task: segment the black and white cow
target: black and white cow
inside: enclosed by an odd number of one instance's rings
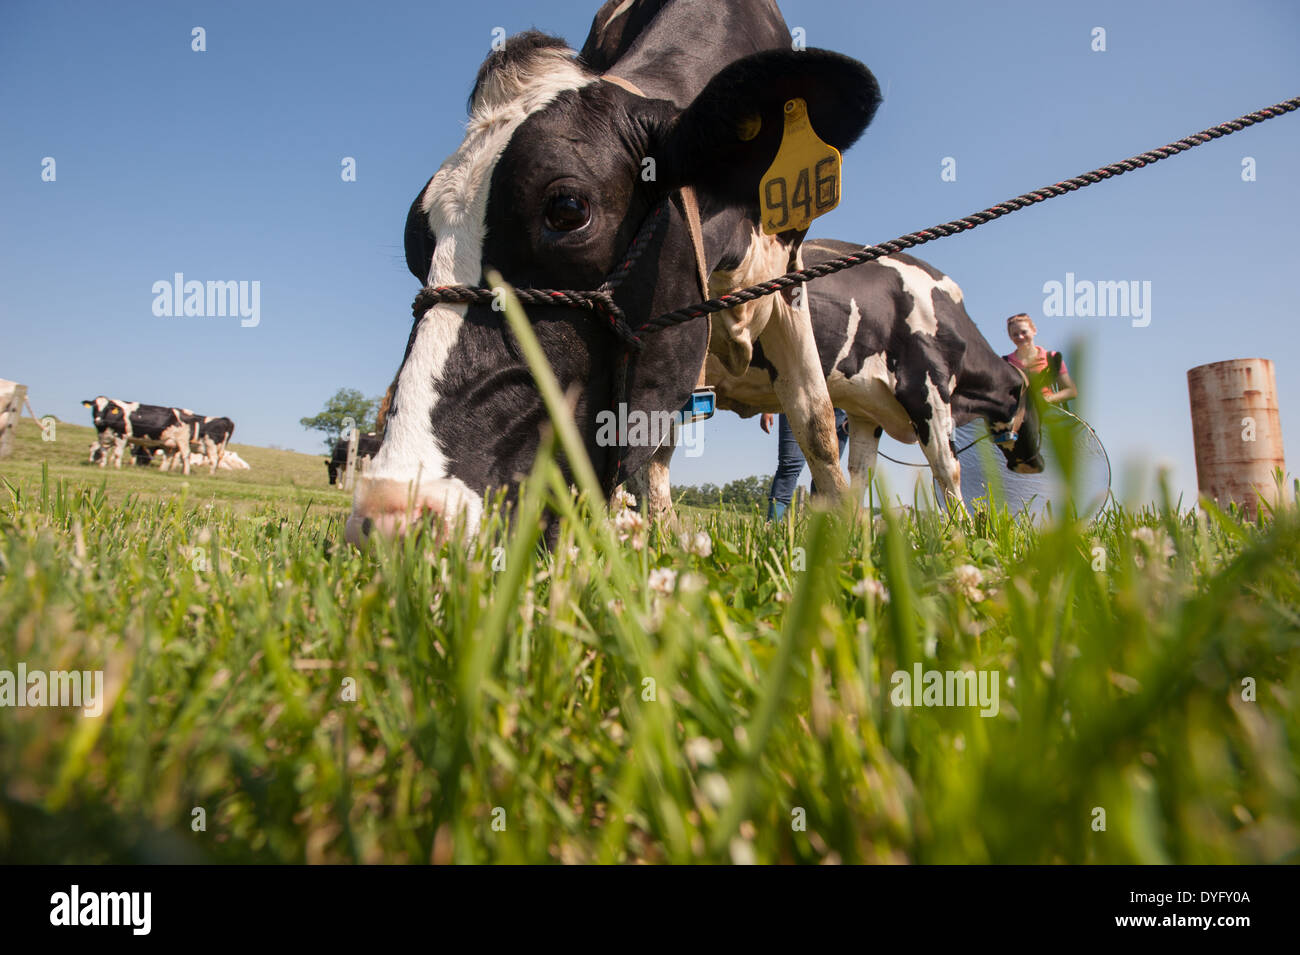
[[[346,467],[348,452],[349,441],[340,438],[335,444],[330,458],[326,459],[326,463],[330,486],[337,483],[339,473]],[[358,462],[371,460],[377,454],[382,442],[382,437],[378,432],[359,433],[358,438],[357,458]]]
[[[207,416],[199,415],[187,409],[178,409],[181,420],[187,425],[190,446],[187,450],[187,460],[190,451],[202,454],[204,463],[209,466],[210,474],[214,473],[220,465],[234,430],[234,422],[227,417]],[[173,460],[164,464],[164,469],[175,465]]]
[[[106,466],[111,456],[114,467],[120,468],[123,454],[127,446],[146,449],[162,448],[169,457],[178,454],[182,455],[184,474],[189,474],[188,453],[189,449],[188,430],[181,418],[179,410],[174,408],[110,399],[103,395],[82,402],[91,412],[102,446],[112,445],[111,453],[102,454],[99,461],[101,467]]]
[[[905,443],[919,443],[943,491],[960,502],[960,467],[953,442],[954,428],[983,417],[1010,470],[1022,473],[1041,473],[1038,418],[1023,374],[995,352],[966,312],[963,293],[951,278],[920,259],[898,253],[819,279],[805,285],[821,367],[833,405],[848,412],[850,432],[849,471],[856,488],[864,486],[875,463],[881,433]],[[705,382],[716,389],[718,408],[745,416],[782,411],[774,384],[779,372],[763,352],[760,340],[749,368],[740,376],[731,374],[714,354],[709,357]],[[667,464],[673,449],[667,445],[654,456],[643,478],[651,512],[659,515],[671,508]],[[833,240],[808,240],[802,245],[805,263],[813,266],[861,247]]]
[[[660,209],[664,223],[613,295],[633,325],[699,300],[699,271],[739,286],[771,277],[798,263],[797,233],[766,236],[757,228],[759,185],[781,142],[785,104],[803,98],[812,127],[822,140],[842,151],[861,135],[881,101],[878,86],[866,66],[841,55],[819,50],[792,51],[789,30],[772,0],[612,0],[598,13],[581,59],[557,39],[532,32],[511,38],[482,65],[472,94],[466,138],[413,202],[406,229],[407,265],[428,286],[482,285],[489,266],[515,286],[592,290],[618,267],[649,214]],[[356,544],[373,531],[400,531],[416,514],[477,524],[487,488],[514,488],[533,463],[547,412],[502,314],[486,305],[437,304],[417,317],[393,388],[382,447],[356,492],[346,536]],[[758,340],[779,374],[773,382],[819,485],[840,493],[847,487],[837,462],[832,411],[806,306],[775,295],[716,317],[657,331],[627,365],[627,414],[667,415],[680,409],[703,372],[706,349],[722,354],[733,373],[744,373]],[[530,307],[529,317],[561,387],[576,395],[575,418],[606,493],[647,462],[654,447],[615,449],[597,442],[596,414],[613,405],[621,344],[599,315],[555,306]],[[689,194],[697,197],[703,234],[692,234]]]

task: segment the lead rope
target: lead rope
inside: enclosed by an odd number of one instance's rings
[[[1135,169],[1139,169],[1206,143],[1300,108],[1300,97],[1295,97],[1183,138],[1175,142],[1010,199],[968,216],[916,232],[799,270],[788,272],[774,279],[737,290],[702,303],[662,315],[636,328],[637,333],[656,330],[739,305],[815,279],[941,238],[969,230],[1039,202],[1066,194]]]
[[[601,311],[610,316],[611,326],[630,348],[641,348],[639,333],[657,330],[740,305],[767,295],[944,237],[968,231],[1007,214],[1154,163],[1300,108],[1299,96],[1196,133],[1175,142],[1007,200],[976,213],[801,269],[658,317],[632,329],[608,292],[609,280],[597,291],[568,291],[522,288],[514,289],[522,304],[557,305]],[[417,318],[430,306],[439,302],[487,304],[496,298],[492,289],[463,286],[426,287],[418,294],[413,307]]]

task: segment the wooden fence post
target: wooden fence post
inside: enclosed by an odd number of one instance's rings
[[[0,378],[0,459],[7,456],[12,452],[13,441],[21,414],[27,391],[26,386]]]
[[[359,431],[354,425],[351,429],[348,441],[348,451],[345,467],[344,490],[348,491],[352,489],[357,461],[357,454],[359,438]]]

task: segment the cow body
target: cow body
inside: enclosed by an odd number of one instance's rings
[[[798,234],[762,235],[757,227],[759,182],[781,143],[784,107],[795,97],[806,101],[810,123],[824,141],[844,150],[862,133],[879,103],[879,88],[865,66],[822,50],[791,51],[789,32],[771,0],[628,0],[608,3],[598,14],[580,60],[559,41],[534,32],[511,38],[482,65],[474,89],[466,138],[411,204],[405,238],[408,267],[427,286],[482,285],[489,266],[515,286],[594,290],[626,259],[631,244],[653,217],[660,224],[612,294],[632,325],[696,302],[707,291],[694,276],[732,286],[770,277],[798,264]],[[535,458],[547,411],[502,315],[488,306],[439,303],[417,315],[389,401],[383,444],[355,497],[347,538],[357,544],[373,530],[400,531],[418,513],[445,525],[461,517],[476,525],[487,488],[515,489]],[[627,359],[626,386],[617,385],[623,347],[602,315],[551,306],[530,306],[529,319],[561,387],[575,395],[574,417],[607,493],[650,458],[655,447],[607,447],[598,442],[596,416],[624,394],[628,415],[676,413],[702,375],[707,350],[717,353],[732,372],[743,373],[761,336],[777,375],[773,383],[820,486],[842,490],[830,403],[806,306],[775,296],[728,311],[712,324],[725,340],[709,345],[709,322],[694,321],[655,332],[645,349]],[[698,198],[700,228],[695,227],[687,194]]]
[[[210,474],[214,473],[220,466],[234,429],[234,422],[227,417],[207,416],[198,415],[187,409],[179,409],[180,418],[187,425],[189,440],[187,451],[187,462],[192,452],[202,455],[203,463],[208,464]]]
[[[330,485],[336,485],[340,472],[346,467],[348,452],[349,440],[339,439],[335,444],[330,458],[326,460],[329,481]],[[382,443],[382,436],[375,432],[358,434],[357,462],[368,462],[378,451]]]
[[[960,467],[953,442],[954,429],[978,417],[987,420],[992,435],[1015,432],[1017,439],[1000,444],[1010,469],[1031,474],[1042,470],[1037,425],[1023,375],[995,352],[967,314],[961,290],[951,278],[920,259],[898,253],[815,280],[805,285],[821,371],[834,406],[848,412],[850,431],[849,471],[856,487],[866,484],[882,432],[903,443],[919,443],[944,493],[960,502]],[[717,356],[710,354],[705,382],[716,390],[718,408],[747,416],[784,411],[775,385],[779,373],[768,359],[760,336],[751,363],[740,376],[731,373]],[[671,507],[667,467],[673,448],[665,447],[656,455],[642,479],[652,512],[660,515]],[[861,247],[832,240],[810,240],[804,243],[804,261],[813,266]]]

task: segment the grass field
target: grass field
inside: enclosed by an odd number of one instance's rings
[[[86,467],[89,436],[62,424],[52,445],[25,421],[14,457],[0,462],[0,669],[104,671],[103,715],[68,707],[0,708],[0,857],[7,861],[521,862],[1295,862],[1298,854],[1300,528],[1291,509],[1252,526],[1231,516],[1156,509],[1038,530],[983,511],[961,522],[921,509],[866,518],[807,510],[776,527],[753,515],[692,512],[683,535],[589,512],[545,457],[525,489],[512,535],[491,519],[470,549],[411,538],[360,554],[340,541],[346,495],[327,487],[320,458],[239,446],[252,471],[190,476]],[[999,678],[998,708],[896,705],[894,672],[973,669]],[[562,513],[558,547],[538,549],[541,506]]]

